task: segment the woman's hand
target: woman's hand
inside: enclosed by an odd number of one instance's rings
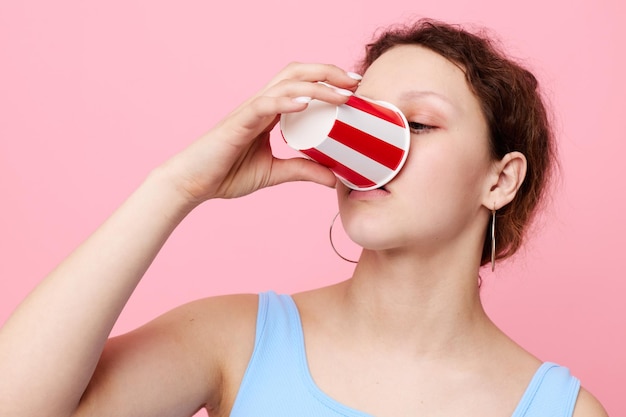
[[[212,198],[232,198],[245,195],[262,188],[289,181],[307,180],[333,187],[337,180],[330,170],[316,163],[303,158],[283,160],[275,158],[272,154],[269,141],[270,132],[278,121],[280,114],[301,111],[307,107],[308,100],[316,99],[335,104],[344,104],[358,84],[359,77],[332,65],[292,63],[278,73],[276,77],[259,92],[237,108],[211,130],[187,148],[169,160],[161,167],[193,205]],[[327,83],[338,88],[333,88],[318,81]]]
[[[269,145],[269,133],[281,113],[301,111],[308,105],[295,97],[309,97],[340,105],[359,82],[337,67],[329,65],[290,64],[260,92],[247,101],[200,139],[155,170],[103,224],[37,286],[0,329],[0,415],[40,416],[96,415],[129,415],[142,408],[147,416],[168,408],[173,414],[188,415],[206,402],[207,394],[218,396],[221,391],[219,358],[211,357],[207,366],[191,377],[189,357],[182,348],[177,362],[171,360],[172,343],[180,338],[163,337],[162,329],[143,332],[128,339],[135,350],[141,339],[140,361],[123,360],[133,356],[133,349],[112,348],[101,363],[101,355],[111,330],[125,304],[154,258],[171,233],[194,206],[209,198],[232,198],[250,193],[260,188],[288,181],[309,180],[332,186],[336,179],[328,169],[305,159],[279,160],[273,157]],[[169,374],[168,381],[176,381],[183,375],[191,392],[182,395],[173,388],[162,390],[149,382],[161,377],[165,368]],[[151,346],[153,355],[146,355],[142,346]],[[331,88],[316,81],[327,82],[343,90]],[[168,355],[168,366],[163,369],[163,355]],[[105,377],[92,378],[94,370]],[[85,402],[87,386],[90,400]],[[186,385],[174,383],[178,389]],[[207,351],[200,348],[203,358]]]

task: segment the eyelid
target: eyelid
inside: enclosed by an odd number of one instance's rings
[[[412,133],[421,134],[432,131],[432,130],[437,129],[437,126],[430,125],[419,122],[409,122],[409,129],[410,129]],[[415,126],[418,125],[420,126]]]
[[[436,101],[423,99],[416,102],[409,102],[404,105],[407,106],[403,108],[405,116],[408,121],[436,127],[445,127],[451,115]]]
[[[407,112],[406,117],[407,121],[411,124],[414,123],[434,128],[442,128],[446,126],[446,118],[442,115],[433,111],[422,110],[418,111]]]

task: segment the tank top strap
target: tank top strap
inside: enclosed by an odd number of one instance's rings
[[[512,417],[571,417],[573,413],[574,408],[580,387],[580,381],[570,374],[569,369],[550,362],[545,362],[540,366],[527,388],[524,395]]]
[[[255,342],[254,349],[246,370],[231,412],[230,417],[247,417],[253,415],[280,417],[370,417],[365,414],[339,404],[318,390],[311,378],[308,367],[299,313],[293,299],[288,295],[279,295],[270,291],[259,295]]]

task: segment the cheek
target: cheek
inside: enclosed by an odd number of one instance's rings
[[[417,197],[422,196],[427,199],[440,204],[452,204],[455,200],[466,202],[470,199],[479,197],[481,187],[489,166],[489,160],[481,146],[463,146],[456,142],[427,143],[413,145],[405,166],[398,176],[396,181],[406,190],[412,190]]]

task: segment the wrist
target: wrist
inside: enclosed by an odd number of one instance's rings
[[[167,207],[166,211],[175,218],[182,219],[202,202],[186,190],[188,189],[182,184],[185,183],[165,164],[154,169],[149,173],[141,187],[146,189],[148,193],[152,194],[163,206]]]

